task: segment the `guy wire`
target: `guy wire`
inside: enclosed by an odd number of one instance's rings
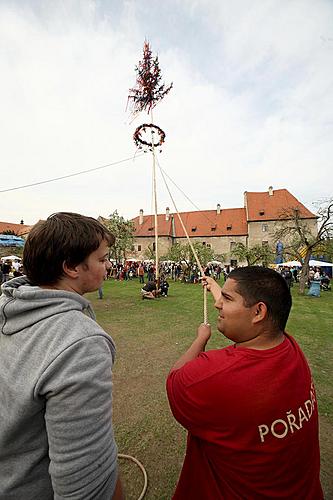
[[[163,172],[158,162],[161,173],[164,182],[168,192],[173,204],[181,225],[182,227],[191,249],[194,257],[200,270],[202,277],[204,276],[203,268],[199,260],[198,256],[190,239],[184,224],[178,210],[175,202],[168,185]],[[204,295],[203,294],[204,301],[203,308],[204,324],[208,324],[207,307],[207,287],[205,286],[203,287]]]

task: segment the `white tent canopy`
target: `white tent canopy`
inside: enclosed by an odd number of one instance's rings
[[[309,261],[309,265],[311,266],[318,267],[333,267],[333,263],[326,262],[312,259]]]
[[[282,266],[283,267],[302,267],[302,265],[299,261],[293,260],[294,261],[289,261],[277,264],[278,267]]]
[[[314,267],[333,267],[333,263],[326,262],[312,259],[310,259],[309,264],[309,266]],[[302,263],[301,263],[298,261],[288,261],[276,265],[279,267],[281,266],[286,267],[302,267]]]
[[[7,256],[1,257],[1,261],[12,260],[10,261],[17,260],[21,261],[22,259],[19,257],[14,255],[9,255],[11,256]]]

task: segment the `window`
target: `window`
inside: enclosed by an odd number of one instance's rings
[[[149,226],[148,231],[153,231],[154,227],[150,227]]]
[[[154,252],[156,250],[156,246],[154,241],[152,247]]]
[[[233,251],[235,247],[236,243],[234,242],[230,242],[230,251]]]
[[[206,246],[206,242],[205,241],[201,243],[203,244],[201,245]]]
[[[141,251],[141,245],[138,245],[138,251]]]
[[[266,224],[262,224],[262,232],[267,232],[268,230],[268,225]]]
[[[262,246],[264,247],[268,247],[269,242],[267,241],[262,241]]]
[[[206,246],[207,248],[211,248],[211,244],[209,243],[207,243]]]

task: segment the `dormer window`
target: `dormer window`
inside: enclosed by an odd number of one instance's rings
[[[232,224],[227,224],[227,230],[231,230],[232,228]]]
[[[260,209],[259,211],[259,215],[261,215],[261,216],[265,214],[265,213],[264,209]]]
[[[191,230],[193,231],[191,232],[195,232],[197,230],[197,226],[193,226]]]
[[[214,225],[211,226],[211,231],[216,231],[217,225],[216,224]]]
[[[150,227],[149,226],[148,231],[153,231],[154,227]]]

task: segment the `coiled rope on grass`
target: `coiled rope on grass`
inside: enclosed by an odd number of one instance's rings
[[[127,459],[135,463],[140,469],[143,475],[144,479],[144,485],[139,497],[138,496],[138,500],[142,500],[145,496],[148,484],[148,479],[146,471],[144,467],[141,462],[134,457],[126,454],[118,454],[118,458]]]

